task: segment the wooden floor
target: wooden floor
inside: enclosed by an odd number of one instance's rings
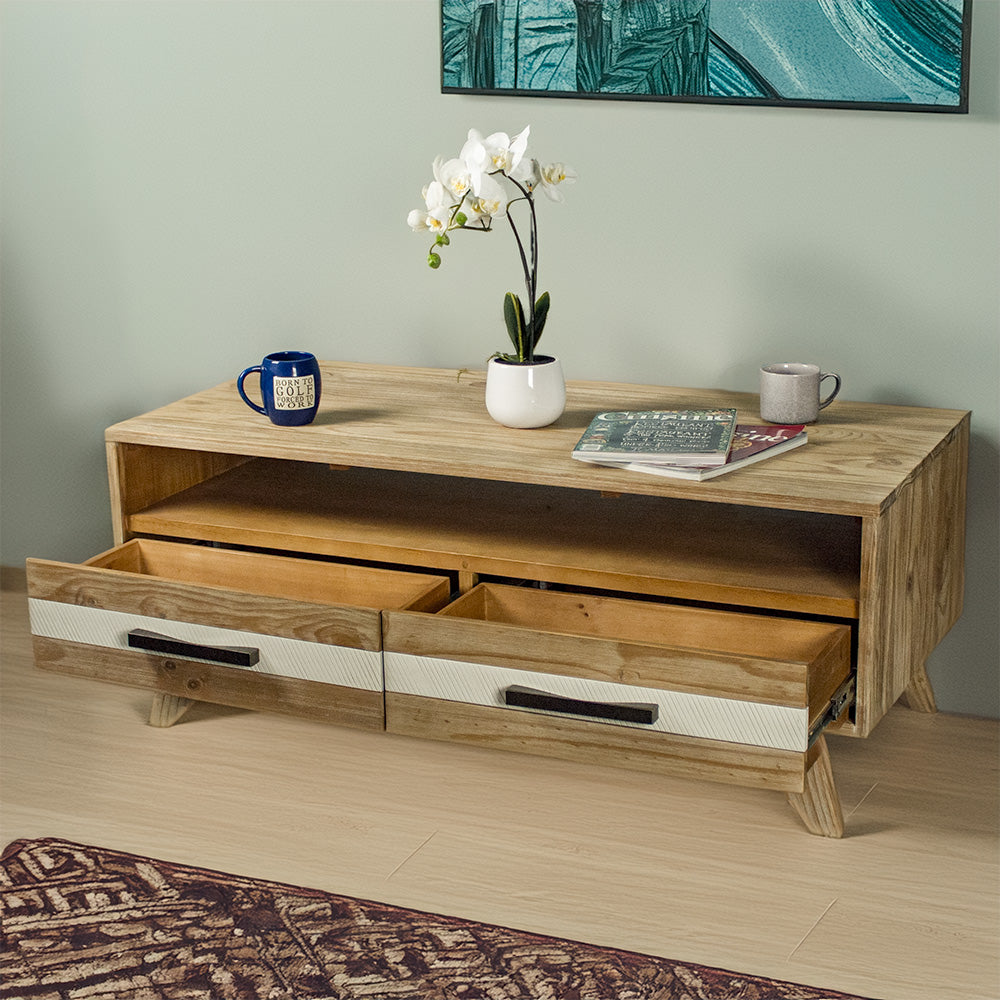
[[[996,1000],[1000,996],[998,860],[998,725],[993,722],[918,714],[897,706],[868,741],[830,738],[833,764],[848,821],[845,840],[827,840],[804,833],[783,795],[358,732],[269,715],[198,705],[172,730],[147,727],[150,698],[141,692],[38,671],[32,667],[23,593],[4,596],[0,736],[0,839],[55,836],[181,862],[891,1000]]]

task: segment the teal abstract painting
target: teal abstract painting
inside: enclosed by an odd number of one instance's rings
[[[726,103],[964,112],[968,111],[968,66],[972,0],[441,0],[442,88],[445,92]]]

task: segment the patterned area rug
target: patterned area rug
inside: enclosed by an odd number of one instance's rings
[[[2,954],[0,996],[9,1000],[299,1000],[521,1000],[861,1000],[847,995],[404,909],[322,892],[228,875],[52,839],[11,843],[2,855]]]

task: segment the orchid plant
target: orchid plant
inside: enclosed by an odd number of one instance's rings
[[[514,236],[522,268],[529,310],[527,314],[519,295],[509,291],[504,300],[504,315],[507,331],[514,348],[513,353],[497,353],[493,356],[512,363],[532,363],[549,312],[549,292],[537,293],[538,259],[537,217],[534,196],[539,187],[552,201],[564,200],[559,185],[577,179],[573,169],[560,162],[543,165],[526,155],[530,126],[512,138],[500,131],[484,137],[472,128],[458,157],[448,159],[438,156],[433,163],[433,181],[422,190],[426,207],[409,212],[407,221],[413,231],[433,233],[435,239],[426,261],[433,270],[441,267],[441,249],[451,244],[450,234],[456,231],[492,232],[494,221],[506,219]],[[526,205],[529,228],[527,245],[510,211],[512,206],[522,202]]]

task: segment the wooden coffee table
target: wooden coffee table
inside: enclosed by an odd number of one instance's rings
[[[171,725],[194,699],[284,712],[372,729],[783,790],[811,831],[838,837],[844,828],[824,733],[866,737],[900,695],[917,710],[935,710],[924,663],[962,608],[968,412],[835,401],[809,429],[808,445],[704,483],[650,476],[573,462],[570,449],[598,410],[736,406],[742,423],[760,423],[757,396],[726,391],[570,381],[565,415],[548,429],[514,430],[494,424],[483,408],[483,373],[325,362],[320,413],[306,428],[276,427],[249,412],[229,382],[108,428],[107,445],[116,547],[79,566],[30,559],[29,582],[38,666],[154,690],[153,724]]]

